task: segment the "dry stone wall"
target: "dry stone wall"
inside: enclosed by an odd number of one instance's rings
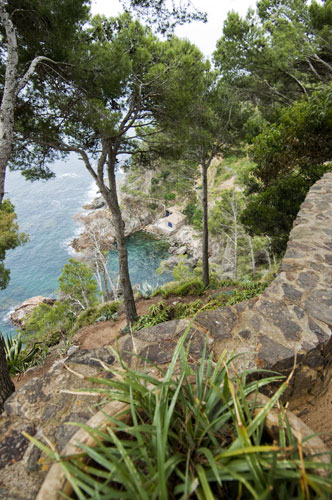
[[[189,327],[193,354],[197,357],[207,335],[210,348],[216,357],[225,349],[232,351],[246,353],[237,361],[241,366],[275,369],[288,374],[293,366],[295,356],[297,361],[295,375],[288,395],[299,396],[308,393],[314,397],[323,391],[331,376],[332,346],[331,336],[332,316],[332,173],[328,173],[312,187],[301,207],[290,236],[286,252],[279,274],[258,300],[252,300],[213,311],[199,313],[192,324],[186,320],[173,321],[137,332],[132,336],[122,339],[121,348],[122,355],[128,359],[134,352],[157,363],[170,361],[172,354],[171,347],[179,336]]]
[[[332,342],[331,338],[332,314],[332,173],[328,173],[312,187],[298,214],[278,276],[259,298],[213,311],[199,313],[194,320],[175,320],[122,337],[119,341],[118,347],[123,358],[129,363],[137,363],[139,359],[147,359],[160,365],[166,364],[171,360],[177,339],[188,329],[189,352],[193,361],[201,358],[206,341],[210,352],[217,358],[224,349],[244,353],[238,359],[239,369],[245,365],[251,368],[272,368],[287,374],[292,368],[296,357],[296,368],[288,396],[305,396],[314,399],[326,386],[332,374]],[[62,391],[81,387],[87,383],[73,374],[77,371],[81,376],[102,374],[97,358],[109,364],[115,361],[106,347],[98,350],[79,351],[59,361],[42,377],[32,379],[9,398],[5,404],[5,412],[0,418],[0,500],[33,500],[46,473],[45,468],[40,461],[40,452],[21,435],[22,430],[41,439],[46,436],[61,449],[77,429],[65,423],[69,421],[85,422],[97,409],[90,397]]]

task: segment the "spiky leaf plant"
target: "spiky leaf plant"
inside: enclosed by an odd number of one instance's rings
[[[103,395],[106,401],[113,400],[127,403],[128,418],[124,421],[119,415],[110,419],[110,424],[104,431],[80,425],[98,442],[94,448],[80,444],[82,453],[75,457],[60,457],[48,450],[48,454],[60,461],[73,488],[73,498],[80,499],[176,500],[251,499],[259,500],[268,499],[288,500],[295,499],[329,499],[332,492],[332,477],[330,461],[323,457],[303,456],[303,444],[295,440],[284,412],[280,413],[279,440],[272,442],[264,433],[264,420],[289,383],[284,381],[268,402],[258,409],[257,395],[260,388],[282,379],[270,373],[258,381],[250,381],[250,372],[239,375],[233,367],[234,355],[228,357],[225,351],[215,363],[205,347],[199,367],[189,362],[187,338],[185,334],[177,344],[172,361],[165,372],[155,366],[153,375],[146,364],[143,371],[131,369],[119,359],[121,370],[111,370],[117,376],[111,379],[90,379],[100,385],[92,389]]]
[[[39,350],[39,346],[36,344],[28,351],[24,348],[21,337],[20,332],[16,337],[10,338],[6,338],[0,331],[0,336],[2,340],[4,346],[6,358],[9,370],[12,375],[23,371],[28,368],[33,359]]]

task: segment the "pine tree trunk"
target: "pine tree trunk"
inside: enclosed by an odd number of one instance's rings
[[[206,287],[209,285],[209,246],[208,219],[208,200],[207,177],[207,166],[204,164],[202,164],[202,199],[203,221],[203,234],[202,257],[202,264],[203,278],[203,282]]]
[[[5,182],[6,168],[11,155],[14,129],[14,112],[17,95],[16,94],[17,78],[18,56],[17,42],[15,30],[10,18],[5,8],[3,0],[0,0],[0,20],[6,32],[7,44],[7,51],[5,79],[1,102],[0,113],[0,206],[1,206],[5,191]]]
[[[248,237],[250,251],[252,266],[253,277],[256,273],[256,266],[254,252],[252,240],[252,238],[249,234]]]
[[[237,281],[238,275],[238,228],[237,215],[237,211],[234,202],[232,202],[232,208],[234,219],[234,280]]]
[[[111,212],[116,235],[118,257],[119,261],[119,271],[124,300],[126,314],[127,324],[130,325],[136,321],[138,317],[132,288],[130,279],[128,261],[128,257],[125,240],[124,223],[118,201],[115,174],[115,162],[109,159],[107,164],[108,170],[109,188],[107,188],[102,180],[98,179],[98,186]]]
[[[13,382],[11,381],[7,365],[3,342],[0,336],[0,415],[3,410],[3,405],[5,401],[15,390]]]

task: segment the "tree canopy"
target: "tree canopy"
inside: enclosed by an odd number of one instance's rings
[[[23,233],[19,233],[18,226],[16,219],[16,215],[14,211],[14,207],[9,200],[5,200],[0,208],[0,289],[6,288],[8,284],[10,276],[10,270],[5,268],[4,262],[7,250],[13,249],[27,241],[27,236]]]

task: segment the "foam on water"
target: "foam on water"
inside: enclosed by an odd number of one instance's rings
[[[11,273],[9,286],[0,292],[0,330],[9,335],[15,334],[15,330],[9,322],[9,315],[16,306],[28,298],[38,295],[48,296],[53,295],[58,286],[58,278],[64,265],[69,257],[74,257],[78,254],[68,245],[73,238],[81,233],[82,229],[72,217],[81,210],[82,205],[92,200],[98,193],[98,187],[77,157],[71,155],[68,162],[55,162],[56,178],[46,181],[27,182],[17,171],[9,172],[6,181],[6,190],[15,206],[20,230],[29,234],[30,239],[27,244],[7,252],[5,265]],[[138,234],[129,238],[127,243],[131,278],[134,285],[146,281],[154,283],[165,280],[157,276],[154,271],[159,265],[161,259],[167,258],[167,248],[147,236]],[[110,254],[110,271],[116,274],[118,257],[115,251]]]
[[[95,181],[93,181],[90,185],[88,190],[86,194],[86,197],[83,204],[89,202],[93,201],[94,197],[95,199],[99,192],[99,189]]]

